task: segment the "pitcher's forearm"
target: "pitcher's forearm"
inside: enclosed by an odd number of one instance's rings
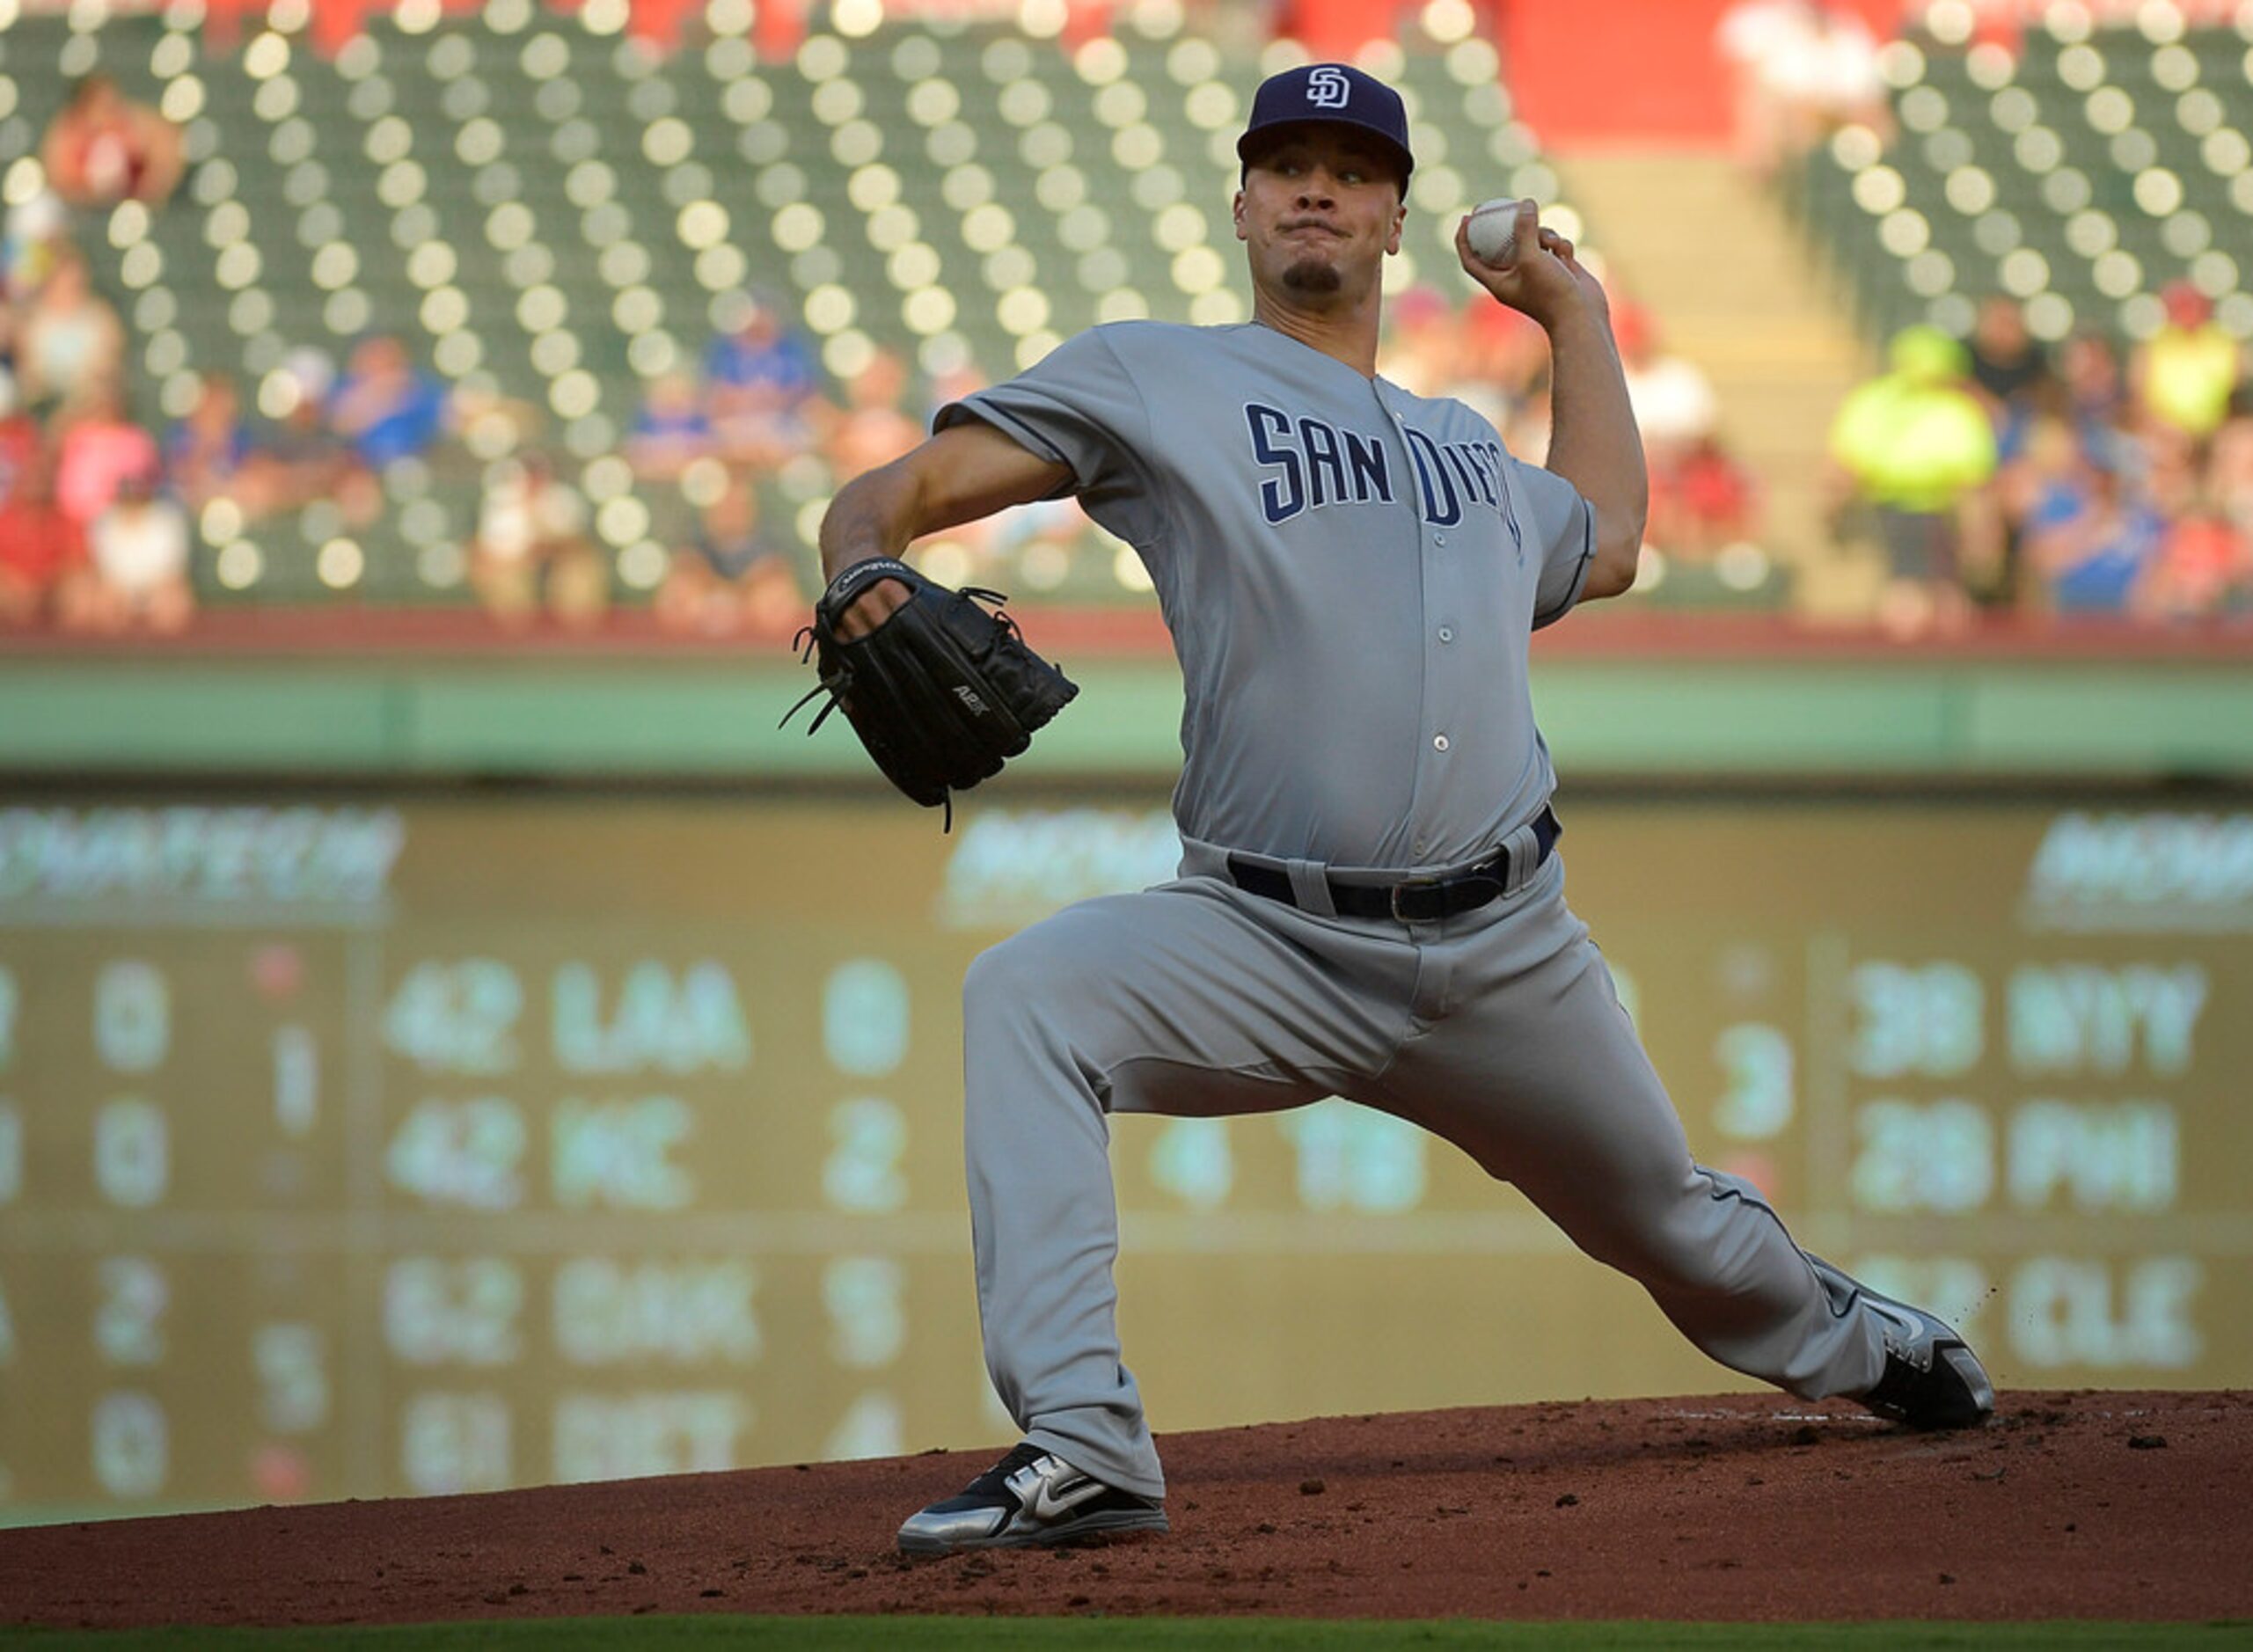
[[[916,535],[919,487],[912,471],[890,464],[856,478],[838,492],[823,519],[817,538],[824,578],[833,580],[846,567],[873,558],[899,556]]]
[[[1572,314],[1552,326],[1552,441],[1546,468],[1570,481],[1594,508],[1598,531],[1597,569],[1591,580],[1621,590],[1631,583],[1649,509],[1649,478],[1622,369],[1605,317],[1591,308]]]
[[[874,557],[898,557],[917,537],[984,518],[1006,508],[1058,494],[1072,479],[1072,471],[1061,462],[1038,456],[990,425],[980,421],[949,426],[899,458],[856,479],[838,492],[823,520],[818,538],[823,568],[831,580],[845,568]]]

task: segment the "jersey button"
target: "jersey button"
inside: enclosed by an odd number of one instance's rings
[[[1438,630],[1437,634],[1439,641],[1444,644],[1452,643],[1454,633],[1451,627],[1443,626]]]
[[[1436,534],[1434,537],[1436,545],[1444,546],[1447,544],[1446,536],[1443,534]]]
[[[1432,742],[1435,749],[1443,753],[1450,749],[1450,742],[1448,737],[1444,734],[1435,735]]]

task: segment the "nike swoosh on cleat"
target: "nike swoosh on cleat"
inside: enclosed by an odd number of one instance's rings
[[[1897,1345],[1892,1338],[1887,1338],[1889,1349],[1921,1371],[1929,1371],[1933,1358],[1939,1347],[1950,1341],[1930,1330],[1917,1318],[1875,1298],[1863,1297],[1864,1303],[1885,1320],[1900,1328],[1903,1334]],[[1919,1342],[1925,1343],[1922,1359],[1917,1356]]]
[[[1101,1495],[1105,1489],[1103,1483],[1090,1478],[1084,1478],[1078,1482],[1062,1490],[1043,1481],[1036,1483],[1026,1505],[1027,1512],[1034,1518],[1045,1521],[1057,1520],[1080,1505]]]

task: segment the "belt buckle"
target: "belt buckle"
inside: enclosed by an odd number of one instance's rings
[[[1405,923],[1421,921],[1403,913],[1401,908],[1401,901],[1403,891],[1442,893],[1445,888],[1445,881],[1436,878],[1404,880],[1391,886],[1388,891],[1388,904],[1391,916],[1395,922]]]

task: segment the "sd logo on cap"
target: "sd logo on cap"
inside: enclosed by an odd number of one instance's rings
[[[1358,69],[1344,64],[1321,63],[1285,70],[1269,78],[1256,91],[1248,123],[1236,147],[1240,160],[1247,164],[1260,148],[1256,135],[1277,126],[1311,122],[1351,125],[1381,140],[1395,158],[1403,191],[1414,167],[1404,104],[1396,91]]]

